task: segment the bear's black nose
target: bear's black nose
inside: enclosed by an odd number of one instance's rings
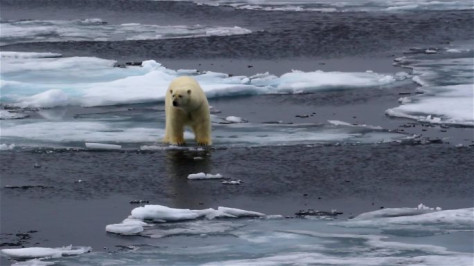
[[[176,101],[174,101],[172,102],[173,106],[176,106],[174,107],[178,106],[178,103]]]

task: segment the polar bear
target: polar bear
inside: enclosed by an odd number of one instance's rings
[[[171,82],[166,93],[165,104],[166,121],[165,136],[162,142],[177,145],[184,145],[184,139],[183,135],[185,126],[190,126],[195,134],[195,139],[198,145],[212,145],[211,134],[211,126],[210,113],[208,101],[204,92],[198,83],[193,77],[183,76],[175,79]]]

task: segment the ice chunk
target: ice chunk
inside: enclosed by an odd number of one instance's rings
[[[401,106],[386,110],[386,115],[407,118],[417,120],[423,122],[427,122],[437,124],[454,124],[470,126],[474,126],[474,111],[473,107],[474,89],[474,84],[459,84],[461,85],[445,86],[431,89],[435,91],[434,94],[426,96],[425,95],[410,97],[409,100],[404,99]]]
[[[18,259],[46,258],[58,258],[64,256],[70,256],[83,254],[91,251],[91,247],[80,247],[66,246],[68,247],[55,248],[35,247],[12,249],[2,249],[1,253],[10,257]]]
[[[95,143],[85,143],[86,148],[90,149],[103,150],[119,150],[123,147],[120,145],[111,144]]]
[[[17,52],[7,51],[3,51],[1,52],[0,53],[0,58],[6,59],[8,58],[25,59],[44,58],[55,58],[62,57],[62,55],[57,53],[52,53],[48,52],[44,53],[30,52]]]
[[[228,116],[224,119],[228,122],[235,123],[242,123],[246,122],[245,120],[240,117],[234,116]]]
[[[143,232],[144,230],[143,226],[138,224],[132,224],[122,223],[120,224],[115,224],[107,225],[106,227],[106,231],[112,233],[124,235],[134,235]]]
[[[415,208],[389,208],[361,214],[353,219],[346,222],[342,222],[340,225],[351,227],[393,227],[400,228],[404,226],[411,227],[423,227],[432,226],[462,230],[467,229],[472,230],[474,227],[474,221],[472,218],[474,214],[474,208],[470,208],[450,210],[441,210],[441,208],[430,208],[421,204]]]
[[[13,150],[15,148],[15,144],[0,144],[0,151],[11,150]]]
[[[219,207],[216,209],[211,208],[200,210],[196,210],[172,208],[160,205],[146,205],[144,206],[133,209],[129,218],[124,220],[121,224],[112,224],[106,226],[106,231],[108,232],[127,235],[137,234],[143,231],[143,227],[149,225],[145,223],[140,223],[144,220],[151,220],[157,222],[173,222],[191,220],[195,220],[201,218],[211,219],[220,218],[258,217],[266,216],[262,213],[233,208],[223,207]]]
[[[174,221],[191,220],[196,219],[202,216],[201,214],[195,211],[188,209],[184,209],[170,208],[165,206],[159,205],[146,205],[143,207],[139,207],[132,210],[131,214],[132,218],[143,220]]]
[[[200,172],[200,173],[193,174],[189,174],[187,178],[190,179],[194,180],[199,179],[222,179],[223,177],[222,175],[218,173],[219,174],[205,174],[204,172]]]
[[[336,120],[328,120],[329,123],[336,126],[341,126],[356,127],[360,127],[372,129],[378,130],[382,130],[383,128],[380,126],[375,126],[363,124],[352,124],[347,122]]]
[[[361,214],[355,217],[354,220],[363,220],[377,218],[387,217],[408,216],[416,215],[433,212],[442,210],[438,207],[434,208],[428,207],[422,204],[420,204],[415,208],[388,208],[370,212]]]

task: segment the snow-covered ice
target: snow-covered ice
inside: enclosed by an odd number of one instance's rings
[[[172,208],[160,205],[144,205],[146,206],[136,208],[132,210],[131,215],[120,224],[106,225],[106,232],[128,235],[141,233],[148,224],[142,221],[167,222],[173,222],[195,220],[205,218],[205,219],[226,218],[253,217],[264,217],[263,213],[238,209],[234,208],[220,207],[216,209],[211,208],[200,210],[196,210]]]
[[[474,228],[474,208],[467,208],[451,210],[443,210],[439,207],[433,208],[427,207],[421,204],[415,208],[389,208],[361,214],[352,219],[342,223],[339,225],[350,227],[354,227],[401,228],[410,227],[428,230],[433,230],[432,227],[438,227],[448,228],[452,230],[462,230]]]
[[[9,257],[19,259],[45,258],[57,258],[65,256],[70,256],[83,254],[91,251],[91,247],[79,247],[67,246],[65,247],[57,248],[35,247],[24,248],[8,249],[2,249],[1,253]]]
[[[420,0],[409,1],[403,0],[387,1],[389,0],[367,1],[363,0],[359,1],[342,1],[320,0],[316,1],[312,0],[301,0],[293,1],[271,0],[261,1],[249,0],[192,0],[197,3],[214,6],[230,6],[239,9],[243,9],[269,11],[284,11],[297,12],[302,11],[309,12],[336,12],[359,11],[382,11],[391,12],[413,10],[432,10],[473,9],[472,3],[467,0],[450,0],[442,1]]]
[[[246,122],[243,118],[235,116],[227,116],[225,119],[225,121],[232,123],[242,123]]]
[[[50,107],[71,105],[92,106],[99,106],[150,102],[163,100],[170,81],[183,74],[178,70],[167,69],[157,62],[152,60],[143,62],[141,66],[130,66],[126,68],[114,68],[115,61],[89,57],[50,58],[47,53],[43,56],[37,54],[33,57],[24,56],[18,51],[14,57],[9,53],[2,52],[1,86],[2,92],[0,102],[21,107]],[[376,88],[394,83],[405,78],[393,75],[370,72],[327,72],[319,71],[307,72],[295,71],[284,74],[279,77],[266,73],[249,77],[243,76],[232,76],[222,73],[210,72],[199,73],[195,70],[192,74],[199,82],[209,98],[227,96],[282,93],[296,93],[335,89],[352,89],[372,87]],[[85,75],[88,79],[84,80]]]
[[[401,105],[385,111],[388,116],[406,118],[428,123],[468,126],[474,126],[474,85],[473,81],[474,75],[473,69],[474,65],[473,57],[474,53],[473,49],[466,49],[461,47],[456,49],[449,49],[437,51],[436,58],[431,55],[417,55],[412,57],[405,57],[397,59],[397,63],[413,70],[413,81],[420,85],[424,94],[400,98]]]
[[[13,150],[15,148],[15,144],[0,144],[0,151]]]
[[[110,24],[99,18],[92,18],[80,20],[35,20],[1,21],[2,35],[0,39],[0,44],[6,44],[32,42],[78,41],[113,41],[136,40],[150,40],[161,39],[184,38],[211,36],[223,36],[247,34],[252,32],[248,29],[237,26],[229,27],[220,26],[192,25],[160,25],[133,23]]]

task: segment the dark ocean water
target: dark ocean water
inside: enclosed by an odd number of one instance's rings
[[[1,217],[0,240],[2,265],[257,265],[472,265],[474,220],[473,201],[473,65],[474,13],[468,1],[434,2],[419,0],[409,4],[403,1],[302,1],[286,3],[279,1],[250,1],[0,0],[1,87],[0,104]],[[170,147],[160,143],[164,127],[163,95],[170,80],[183,74],[194,76],[205,90],[211,105],[214,145],[208,148],[195,147],[192,133],[186,133],[187,147]],[[202,172],[223,175],[223,180],[189,180],[188,175]],[[235,180],[236,186],[222,183]]]

